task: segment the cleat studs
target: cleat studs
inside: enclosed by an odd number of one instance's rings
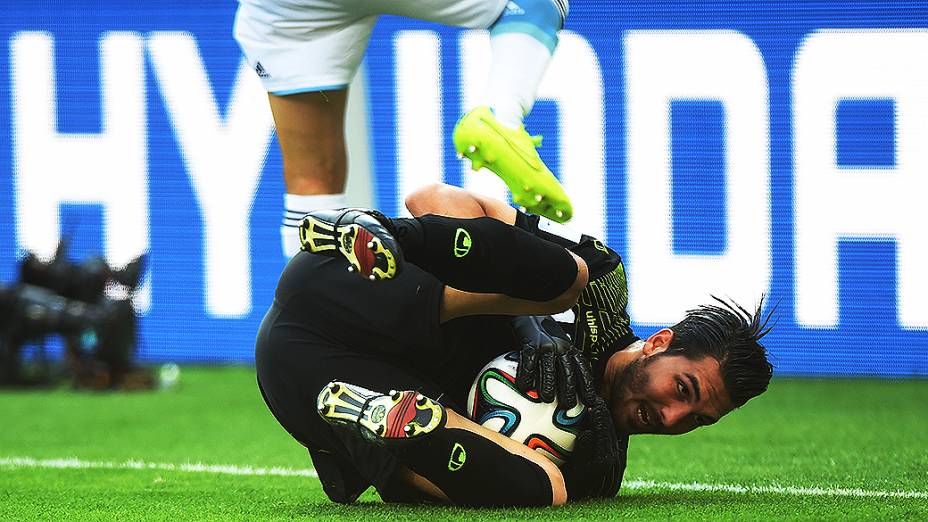
[[[329,388],[331,392],[331,393],[336,394],[340,391],[340,385],[336,383],[332,383]]]
[[[527,211],[527,208],[524,206],[519,206],[519,210],[524,213],[528,212]]]
[[[379,425],[377,428],[377,435],[379,436],[383,436],[385,432],[385,426],[383,425]]]
[[[353,265],[349,265],[347,268],[347,271],[350,273],[354,273],[356,269],[355,268]]]
[[[476,152],[477,147],[474,145],[472,145],[468,147],[468,152],[470,153],[472,153]]]
[[[564,216],[564,212],[561,210],[556,210],[555,213],[558,218],[562,218]]]
[[[536,202],[540,202],[543,200],[544,196],[541,194],[536,194],[534,197],[534,198]]]
[[[457,155],[456,153],[458,159],[463,159],[464,157],[463,153],[458,152]]]
[[[410,425],[406,425],[405,427],[404,425],[404,431],[406,434],[410,434],[412,430],[412,428]]]
[[[371,281],[376,281],[377,279],[376,275],[372,274],[368,276],[368,279]]]

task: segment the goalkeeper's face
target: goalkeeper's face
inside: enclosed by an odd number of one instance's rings
[[[610,394],[611,409],[617,428],[626,433],[682,434],[701,426],[713,424],[721,417],[733,409],[724,386],[718,361],[710,356],[693,361],[681,355],[669,355],[661,351],[646,351],[615,374]]]

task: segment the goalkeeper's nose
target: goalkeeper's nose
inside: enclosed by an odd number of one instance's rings
[[[690,415],[692,409],[690,405],[681,401],[673,401],[673,402],[658,409],[658,421],[665,430],[672,429],[677,426]]]

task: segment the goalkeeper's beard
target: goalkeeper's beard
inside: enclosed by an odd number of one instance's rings
[[[616,417],[616,413],[624,411],[629,397],[642,394],[649,382],[649,375],[646,369],[653,361],[654,357],[640,357],[630,363],[615,375],[610,392],[609,402],[618,428],[626,433],[631,433],[631,426],[626,425],[624,416]]]

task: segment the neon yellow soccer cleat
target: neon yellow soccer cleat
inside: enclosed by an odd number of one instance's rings
[[[452,135],[457,152],[471,160],[473,170],[477,171],[484,167],[495,173],[505,182],[512,194],[515,203],[533,213],[539,214],[559,222],[565,222],[571,219],[573,211],[572,206],[563,188],[553,174],[542,161],[535,148],[541,145],[541,136],[530,136],[523,127],[511,129],[499,123],[492,111],[484,105],[470,111],[459,120]]]

